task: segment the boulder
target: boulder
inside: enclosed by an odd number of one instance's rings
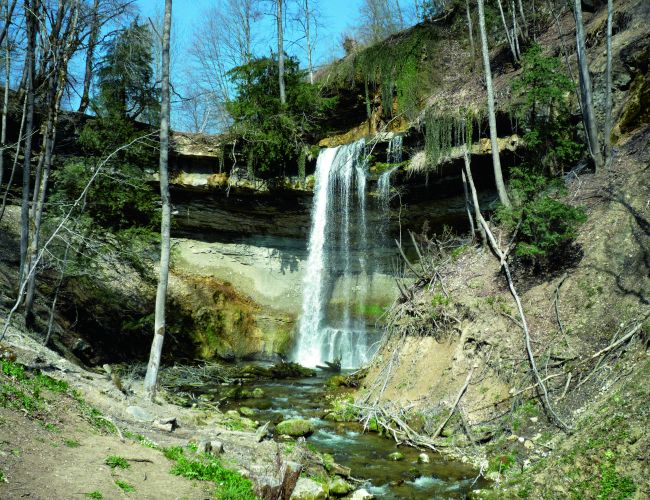
[[[255,410],[254,410],[251,408],[244,406],[243,406],[239,408],[239,413],[244,416],[248,417],[252,417],[255,416]]]
[[[332,480],[329,484],[329,491],[330,495],[337,496],[344,496],[354,489],[346,480],[340,477],[336,477],[336,478]]]
[[[375,496],[367,491],[367,490],[362,488],[358,490],[354,491],[350,497],[350,500],[372,500],[376,497]]]
[[[430,461],[428,454],[423,452],[418,455],[418,462],[421,463],[429,463]]]
[[[396,452],[391,453],[388,455],[388,459],[392,461],[400,461],[404,460],[404,455],[400,452],[396,451]]]
[[[142,422],[151,422],[155,419],[149,412],[142,408],[138,406],[130,406],[126,408],[126,413],[132,417],[136,420]]]
[[[299,478],[292,494],[291,495],[290,500],[326,500],[328,496],[328,490],[326,486],[311,479],[301,477]]]
[[[296,418],[282,421],[276,426],[275,430],[276,434],[282,434],[294,437],[308,436],[314,432],[314,426],[309,420]]]
[[[251,393],[252,397],[258,399],[263,398],[265,394],[263,390],[264,389],[258,388],[254,388]]]

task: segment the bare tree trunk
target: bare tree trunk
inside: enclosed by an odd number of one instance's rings
[[[524,11],[522,0],[518,0],[519,13],[521,17],[522,27],[523,25],[523,32],[528,39],[529,33],[528,24]]]
[[[516,44],[515,40],[516,36],[516,32],[511,34],[503,9],[501,0],[497,0],[498,5],[502,22],[507,40],[513,57],[513,60],[516,64],[519,60],[519,56],[516,48]],[[481,13],[483,10],[483,1],[481,0],[479,2],[479,9]],[[481,29],[484,31],[484,19]]]
[[[574,10],[576,29],[576,41],[578,65],[583,117],[586,131],[590,153],[594,161],[596,172],[599,172],[603,165],[603,158],[601,153],[596,122],[592,93],[592,87],[587,58],[585,41],[584,26],[582,16],[581,0],[574,0]]]
[[[27,36],[26,69],[26,97],[27,101],[23,173],[21,213],[20,263],[19,274],[19,286],[24,277],[28,246],[29,234],[29,205],[31,161],[34,107],[34,81],[36,33],[37,20],[35,14],[38,10],[38,0],[25,0],[25,9]]]
[[[7,119],[9,96],[10,70],[11,63],[9,38],[7,38],[7,42],[5,48],[5,75],[3,101],[1,124],[2,129],[0,135],[0,184],[1,186],[4,176],[4,159],[5,153],[4,149],[6,142],[6,137]],[[11,17],[11,13],[6,2],[4,2],[5,10],[5,31],[7,30]],[[0,38],[0,45],[2,42]],[[14,1],[13,5],[15,5],[15,0]]]
[[[471,202],[469,198],[469,194],[468,189],[466,176],[464,170],[462,170],[461,173],[465,202],[465,208],[468,219],[470,226],[470,232],[472,236],[472,239],[474,239],[476,235],[476,231],[473,217],[471,211]]]
[[[509,208],[511,204],[506,191],[501,168],[497,135],[494,96],[489,55],[486,31],[485,27],[484,4],[484,0],[478,0],[479,19],[482,47],[482,54],[487,91],[488,109],[488,115],[490,132],[493,166],[496,185],[500,201],[503,205]]]
[[[4,0],[3,4],[5,8],[5,22],[4,26],[0,29],[0,45],[1,45],[9,30],[10,23],[17,0],[12,0],[11,4],[8,3],[8,0]],[[9,46],[9,43],[7,43],[7,51]]]
[[[85,113],[89,104],[89,94],[91,82],[93,74],[93,59],[99,33],[99,8],[100,0],[94,0],[90,34],[89,35],[88,46],[86,56],[83,90],[78,111],[80,113]]]
[[[471,169],[471,160],[467,148],[465,148],[464,155],[464,175],[466,175],[470,189],[474,209],[474,213],[479,234],[480,234],[482,244],[486,246],[487,242],[485,231],[481,223],[481,215],[477,192],[473,180]]]
[[[59,279],[56,286],[54,295],[50,311],[46,333],[43,343],[44,347],[48,345],[50,340],[53,326],[59,292],[65,277],[66,265],[67,265],[68,255],[70,248],[70,243],[68,242],[65,250],[60,272]]]
[[[472,60],[474,60],[476,56],[475,44],[473,34],[473,24],[472,20],[470,7],[469,0],[466,0],[465,5],[466,3],[466,13],[468,26],[468,30],[470,43],[472,54]]]
[[[161,87],[162,99],[161,107],[160,152],[160,186],[162,206],[161,231],[161,248],[159,278],[156,297],[154,335],[144,385],[146,397],[153,399],[155,395],[162,350],[166,328],[165,315],[165,310],[168,282],[170,250],[170,235],[171,211],[168,178],[169,130],[170,108],[170,86],[169,81],[171,17],[172,11],[172,0],[165,0],[165,8],[162,47],[162,83]]]
[[[286,97],[284,73],[284,62],[283,35],[283,4],[284,0],[276,0],[277,12],[276,11],[277,21],[277,32],[278,54],[279,85],[280,96],[280,100],[283,105],[286,104]]]
[[[310,82],[313,86],[314,82],[314,75],[312,59],[311,28],[310,30],[311,19],[309,7],[309,0],[305,0],[304,9],[305,7],[305,32],[307,47],[308,66]]]
[[[606,78],[606,92],[604,140],[605,142],[605,165],[610,167],[612,159],[612,145],[611,141],[612,125],[612,35],[613,13],[613,0],[608,0],[607,33],[607,55]]]

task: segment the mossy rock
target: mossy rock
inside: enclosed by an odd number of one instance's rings
[[[334,375],[328,379],[326,385],[330,388],[346,387],[347,385],[347,377],[344,375],[336,374],[338,375]]]
[[[294,437],[301,437],[311,435],[315,429],[313,424],[309,420],[303,419],[291,419],[280,422],[275,429],[276,434],[282,434]]]
[[[395,451],[397,452],[393,452],[388,455],[388,459],[392,461],[400,461],[404,460],[405,457],[404,456],[401,452]]]
[[[244,406],[243,406],[239,408],[239,413],[244,416],[249,417],[254,417],[256,413],[254,409]]]
[[[329,484],[329,491],[330,495],[337,496],[343,496],[347,494],[353,490],[353,487],[346,481],[340,477],[335,477]]]
[[[618,128],[621,134],[626,134],[650,122],[650,72],[638,75],[633,82],[630,89],[629,96],[618,125]]]

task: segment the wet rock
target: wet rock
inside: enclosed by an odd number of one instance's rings
[[[264,397],[265,395],[264,391],[260,388],[256,388],[251,391],[252,398],[259,399]]]
[[[525,448],[529,450],[532,450],[534,447],[534,443],[530,440],[525,440],[524,445]]]
[[[354,489],[350,484],[341,477],[337,477],[329,483],[329,491],[330,495],[337,496],[344,496]]]
[[[415,480],[422,476],[422,474],[417,467],[411,467],[406,474],[406,478],[407,476],[409,480]]]
[[[151,422],[155,419],[149,412],[142,408],[138,406],[130,406],[126,408],[126,413],[135,419],[141,422]]]
[[[418,456],[418,462],[421,463],[430,463],[430,459],[427,453],[420,453]]]
[[[350,500],[372,500],[376,497],[370,493],[365,489],[361,489],[354,491],[350,497]]]
[[[315,429],[313,425],[309,420],[303,419],[291,419],[280,422],[277,426],[275,430],[277,434],[283,434],[295,437],[307,436],[313,433]]]
[[[244,416],[248,417],[252,417],[255,416],[255,410],[252,410],[254,409],[247,407],[243,406],[239,408],[239,413]]]
[[[400,461],[404,460],[404,456],[401,452],[395,451],[397,452],[393,452],[388,455],[388,459],[392,461]]]
[[[326,500],[328,496],[328,490],[326,486],[311,479],[305,478],[299,478],[295,488],[289,500]]]
[[[347,478],[351,477],[351,470],[349,467],[343,466],[337,463],[332,461],[330,464],[329,471],[333,474]]]

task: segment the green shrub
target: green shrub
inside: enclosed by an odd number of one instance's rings
[[[130,467],[130,463],[124,458],[116,455],[110,455],[105,460],[105,464],[109,466],[110,468],[114,469],[116,468],[127,469]]]

